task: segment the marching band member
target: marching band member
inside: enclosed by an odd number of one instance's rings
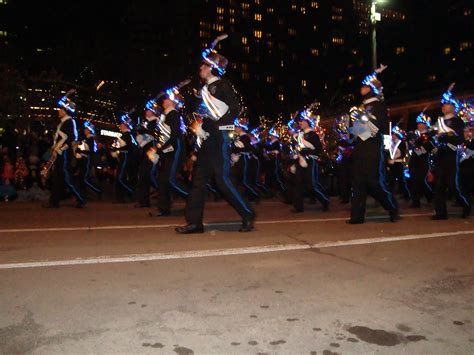
[[[133,183],[133,177],[135,173],[133,160],[136,156],[137,146],[138,145],[132,134],[133,124],[129,113],[122,114],[117,123],[122,136],[118,138],[114,142],[113,147],[118,158],[118,170],[115,182],[116,203],[125,203],[127,199],[131,199],[133,192],[134,194]]]
[[[388,172],[387,177],[388,184],[393,195],[395,191],[395,186],[398,182],[398,186],[403,195],[406,200],[410,200],[410,194],[405,175],[405,161],[407,157],[406,132],[395,125],[392,130],[390,144],[388,147],[387,172]]]
[[[316,197],[322,205],[322,210],[327,212],[329,205],[329,199],[326,195],[319,181],[319,165],[318,161],[323,149],[322,144],[318,135],[314,130],[315,123],[310,108],[302,113],[299,121],[300,131],[298,134],[297,161],[296,165],[293,201],[294,210],[291,212],[298,213],[304,212],[304,191],[306,190]]]
[[[81,192],[84,196],[86,187],[101,196],[102,190],[93,179],[92,172],[97,151],[97,143],[95,139],[95,125],[90,121],[84,121],[84,131],[85,138],[77,148],[76,152],[77,164],[80,180]]]
[[[213,49],[218,41],[228,36],[224,35],[217,38],[202,54],[202,61],[199,71],[199,76],[205,83],[201,91],[203,101],[209,113],[196,132],[202,142],[197,158],[195,172],[193,176],[192,188],[187,203],[185,213],[186,225],[176,228],[176,232],[181,234],[204,233],[203,216],[205,199],[207,188],[206,186],[211,176],[215,177],[216,185],[223,196],[236,210],[242,218],[241,232],[250,232],[253,228],[253,222],[255,215],[249,204],[245,201],[230,180],[230,167],[229,134],[234,128],[233,123],[240,111],[238,98],[231,84],[226,80],[222,78],[228,64],[228,60]]]
[[[431,141],[430,134],[428,130],[431,126],[431,118],[422,112],[416,119],[417,127],[416,131],[409,137],[409,147],[410,155],[409,162],[410,182],[411,196],[412,200],[411,207],[415,208],[419,208],[421,205],[420,199],[423,194],[429,203],[432,199],[433,192],[428,180],[428,175],[430,168],[430,154],[434,147]]]
[[[381,99],[382,95],[382,87],[381,82],[377,79],[377,74],[382,72],[386,67],[382,66],[364,79],[360,92],[363,99],[363,111],[364,113],[351,129],[351,133],[356,137],[355,146],[353,152],[352,196],[351,201],[351,216],[347,223],[350,224],[359,224],[364,222],[366,206],[366,200],[368,192],[389,212],[390,219],[393,223],[399,219],[398,209],[392,195],[385,185],[385,171],[383,135],[388,134],[389,128],[389,124],[386,107]]]
[[[336,168],[338,184],[338,187],[341,203],[349,203],[350,200],[351,188],[352,153],[353,147],[349,131],[350,120],[349,115],[344,115],[337,118],[335,122],[336,127],[334,129],[337,139],[337,148],[338,150],[336,158]]]
[[[435,213],[432,217],[433,220],[443,220],[448,219],[447,206],[447,190],[453,193],[458,203],[463,208],[462,215],[463,218],[468,218],[471,211],[471,205],[469,199],[462,190],[463,190],[459,180],[459,163],[461,156],[461,146],[463,142],[463,136],[464,122],[457,114],[457,108],[459,108],[459,102],[454,96],[452,92],[454,85],[453,83],[445,94],[444,92],[441,101],[441,109],[443,116],[438,118],[436,125],[437,135],[437,149],[436,153],[434,203]]]
[[[281,192],[286,199],[286,188],[283,179],[281,168],[281,154],[282,148],[279,139],[280,137],[275,126],[269,130],[268,135],[268,139],[265,140],[263,156],[264,160],[266,176],[266,184],[270,189],[274,190],[275,188]]]
[[[236,177],[242,184],[246,190],[250,199],[257,202],[260,198],[255,185],[256,164],[252,164],[253,154],[253,148],[249,134],[247,133],[248,129],[248,124],[247,120],[240,118],[236,118],[234,121],[234,130],[235,140],[231,148],[231,157],[234,163],[234,169]]]
[[[58,101],[58,114],[60,121],[57,127],[54,138],[54,144],[52,148],[52,162],[54,161],[51,174],[51,194],[48,203],[42,206],[46,208],[59,208],[59,204],[63,194],[64,186],[68,189],[76,199],[75,208],[82,208],[85,202],[83,197],[80,193],[78,188],[73,180],[72,161],[76,144],[78,139],[78,134],[75,120],[71,117],[75,113],[76,105],[69,97],[75,91],[71,90]]]
[[[155,144],[155,136],[157,128],[158,117],[161,113],[161,109],[155,100],[153,98],[147,102],[145,109],[145,117],[142,123],[137,128],[137,134],[136,138],[139,148],[139,160],[137,189],[137,202],[136,207],[141,208],[146,207],[150,207],[150,187],[158,188],[158,184],[156,180],[156,165],[157,161],[150,160],[147,153]]]
[[[471,197],[474,191],[474,120],[470,121],[472,122],[467,122],[463,132],[464,136],[464,142],[461,155],[460,162],[460,182],[467,196]]]
[[[186,149],[183,135],[186,128],[182,118],[178,110],[184,106],[184,98],[180,93],[176,86],[167,90],[161,106],[163,110],[158,123],[159,129],[159,138],[157,146],[152,148],[151,154],[155,153],[159,155],[158,178],[158,193],[157,212],[149,215],[158,217],[163,216],[169,216],[171,213],[171,190],[173,190],[184,198],[188,198],[188,191],[187,187],[177,181],[178,168],[180,169],[185,159]]]

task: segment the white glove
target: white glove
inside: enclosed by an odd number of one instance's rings
[[[244,143],[243,143],[239,140],[235,142],[234,145],[238,148],[243,148],[245,147]]]
[[[202,141],[206,140],[209,136],[209,133],[202,129],[202,125],[199,125],[196,131],[196,136],[202,140],[200,141]]]

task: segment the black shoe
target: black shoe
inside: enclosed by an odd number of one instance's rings
[[[392,209],[389,213],[389,217],[391,222],[396,222],[400,220],[401,218],[397,209],[393,210]]]
[[[244,233],[252,231],[254,228],[254,216],[252,216],[244,219],[243,218],[241,227],[239,228],[239,232]]]
[[[152,217],[161,217],[170,216],[171,214],[171,212],[169,211],[158,211],[156,212],[149,212],[149,216]]]
[[[49,203],[43,203],[42,206],[44,208],[52,208],[56,209],[59,208],[59,204],[52,204],[48,202]]]
[[[176,233],[181,234],[189,234],[204,233],[204,229],[203,225],[189,224],[175,228]]]
[[[442,215],[436,214],[432,216],[431,215],[431,220],[447,220],[448,218],[448,216],[446,215]]]
[[[352,224],[350,225],[357,224],[363,224],[364,222],[364,220],[356,220],[348,219],[350,220],[346,220],[345,223],[348,224]]]
[[[464,207],[463,210],[462,214],[462,218],[467,219],[468,219],[471,213],[471,206],[467,206],[469,207]]]
[[[290,212],[295,214],[299,213],[303,213],[305,211],[302,209],[297,209],[295,208],[290,211]]]

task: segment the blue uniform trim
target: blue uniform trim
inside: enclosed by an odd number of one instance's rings
[[[392,195],[387,188],[385,184],[385,179],[384,158],[384,148],[383,144],[380,144],[379,173],[379,184],[382,189],[387,195],[388,200],[391,205],[392,205],[392,209],[396,209],[396,205],[393,199]]]
[[[80,202],[83,202],[84,200],[80,194],[75,188],[73,184],[71,182],[70,176],[68,170],[67,155],[68,153],[66,149],[63,153],[63,167],[64,179],[68,188],[76,197]]]
[[[280,177],[279,170],[279,163],[278,158],[276,155],[274,158],[275,174],[278,185],[279,184],[282,191],[286,191],[286,189]]]
[[[261,170],[261,165],[260,160],[258,157],[256,158],[257,166],[255,180],[255,185],[259,188],[265,191],[266,192],[268,191],[267,187],[260,183],[259,181]]]
[[[254,213],[251,211],[243,200],[241,196],[235,188],[231,182],[229,177],[230,175],[230,159],[228,149],[229,142],[228,141],[229,139],[226,131],[220,131],[223,139],[222,147],[223,165],[223,179],[224,183],[229,190],[234,196],[241,205],[245,211],[251,215]]]
[[[248,157],[245,155],[243,155],[244,166],[243,177],[243,184],[251,193],[257,197],[260,195],[249,185],[248,186],[247,171],[247,167],[248,163],[247,161]]]
[[[88,154],[87,159],[87,161],[86,170],[84,175],[83,182],[92,190],[97,193],[101,193],[102,191],[95,186],[89,182],[90,166],[90,157]]]
[[[327,202],[329,202],[329,200],[325,195],[320,189],[319,186],[319,177],[318,166],[315,160],[314,159],[310,159],[311,163],[311,176],[312,184],[314,192],[320,196],[321,198]]]
[[[402,169],[402,178],[405,190],[408,194],[408,198],[412,199],[411,198],[411,194],[409,189],[408,186],[406,178],[405,173],[404,167],[402,167],[403,171]]]
[[[172,166],[171,171],[170,169],[169,181],[172,187],[178,191],[180,193],[185,196],[188,196],[188,192],[185,191],[178,186],[176,179],[178,164],[180,156],[181,148],[181,143],[179,139],[177,139],[176,142],[176,149]]]
[[[457,150],[456,155],[456,168],[455,183],[456,189],[459,195],[462,199],[466,207],[470,205],[468,200],[467,199],[462,193],[459,182],[459,163],[460,157],[461,155],[459,150]]]
[[[127,158],[128,154],[127,152],[123,152],[123,153],[125,156],[125,157],[122,163],[119,174],[117,177],[118,181],[128,193],[133,193],[133,190],[123,181],[123,177],[126,165],[127,165]]]
[[[428,177],[428,172],[427,172],[424,179],[424,182],[427,188],[428,188],[431,194],[433,191],[427,179]],[[432,167],[429,154],[427,154],[428,170],[428,171],[431,170]]]
[[[152,184],[152,185],[156,190],[158,187],[158,183],[156,179],[156,165],[158,164],[152,164],[152,167],[150,173],[150,180]]]

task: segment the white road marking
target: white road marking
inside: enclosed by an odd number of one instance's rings
[[[447,237],[453,237],[474,234],[474,230],[435,233],[415,235],[415,234],[399,236],[372,238],[356,239],[344,241],[324,241],[313,244],[299,244],[277,245],[223,249],[205,250],[198,250],[178,252],[128,255],[118,256],[102,256],[90,258],[79,258],[67,260],[46,261],[0,264],[0,269],[10,269],[33,268],[60,266],[83,265],[113,263],[122,263],[144,261],[150,261],[193,258],[254,254],[313,249],[359,245],[423,239]]]
[[[33,228],[4,229],[0,229],[0,233],[5,233],[50,232],[73,231],[83,231],[106,230],[116,230],[139,229],[148,229],[169,228],[176,227],[183,224],[152,224],[148,225],[116,225],[100,226],[66,227],[55,227]],[[348,219],[347,217],[337,217],[333,218],[298,219],[280,220],[255,221],[257,225],[277,224],[298,223],[316,223],[323,222],[344,221]],[[205,225],[209,227],[215,226],[236,225],[240,225],[242,222],[217,222],[213,223],[206,223]],[[403,214],[402,217],[424,217],[432,215],[431,213],[422,213],[418,214]],[[372,216],[366,218],[367,220],[388,219],[388,215],[378,215]]]

